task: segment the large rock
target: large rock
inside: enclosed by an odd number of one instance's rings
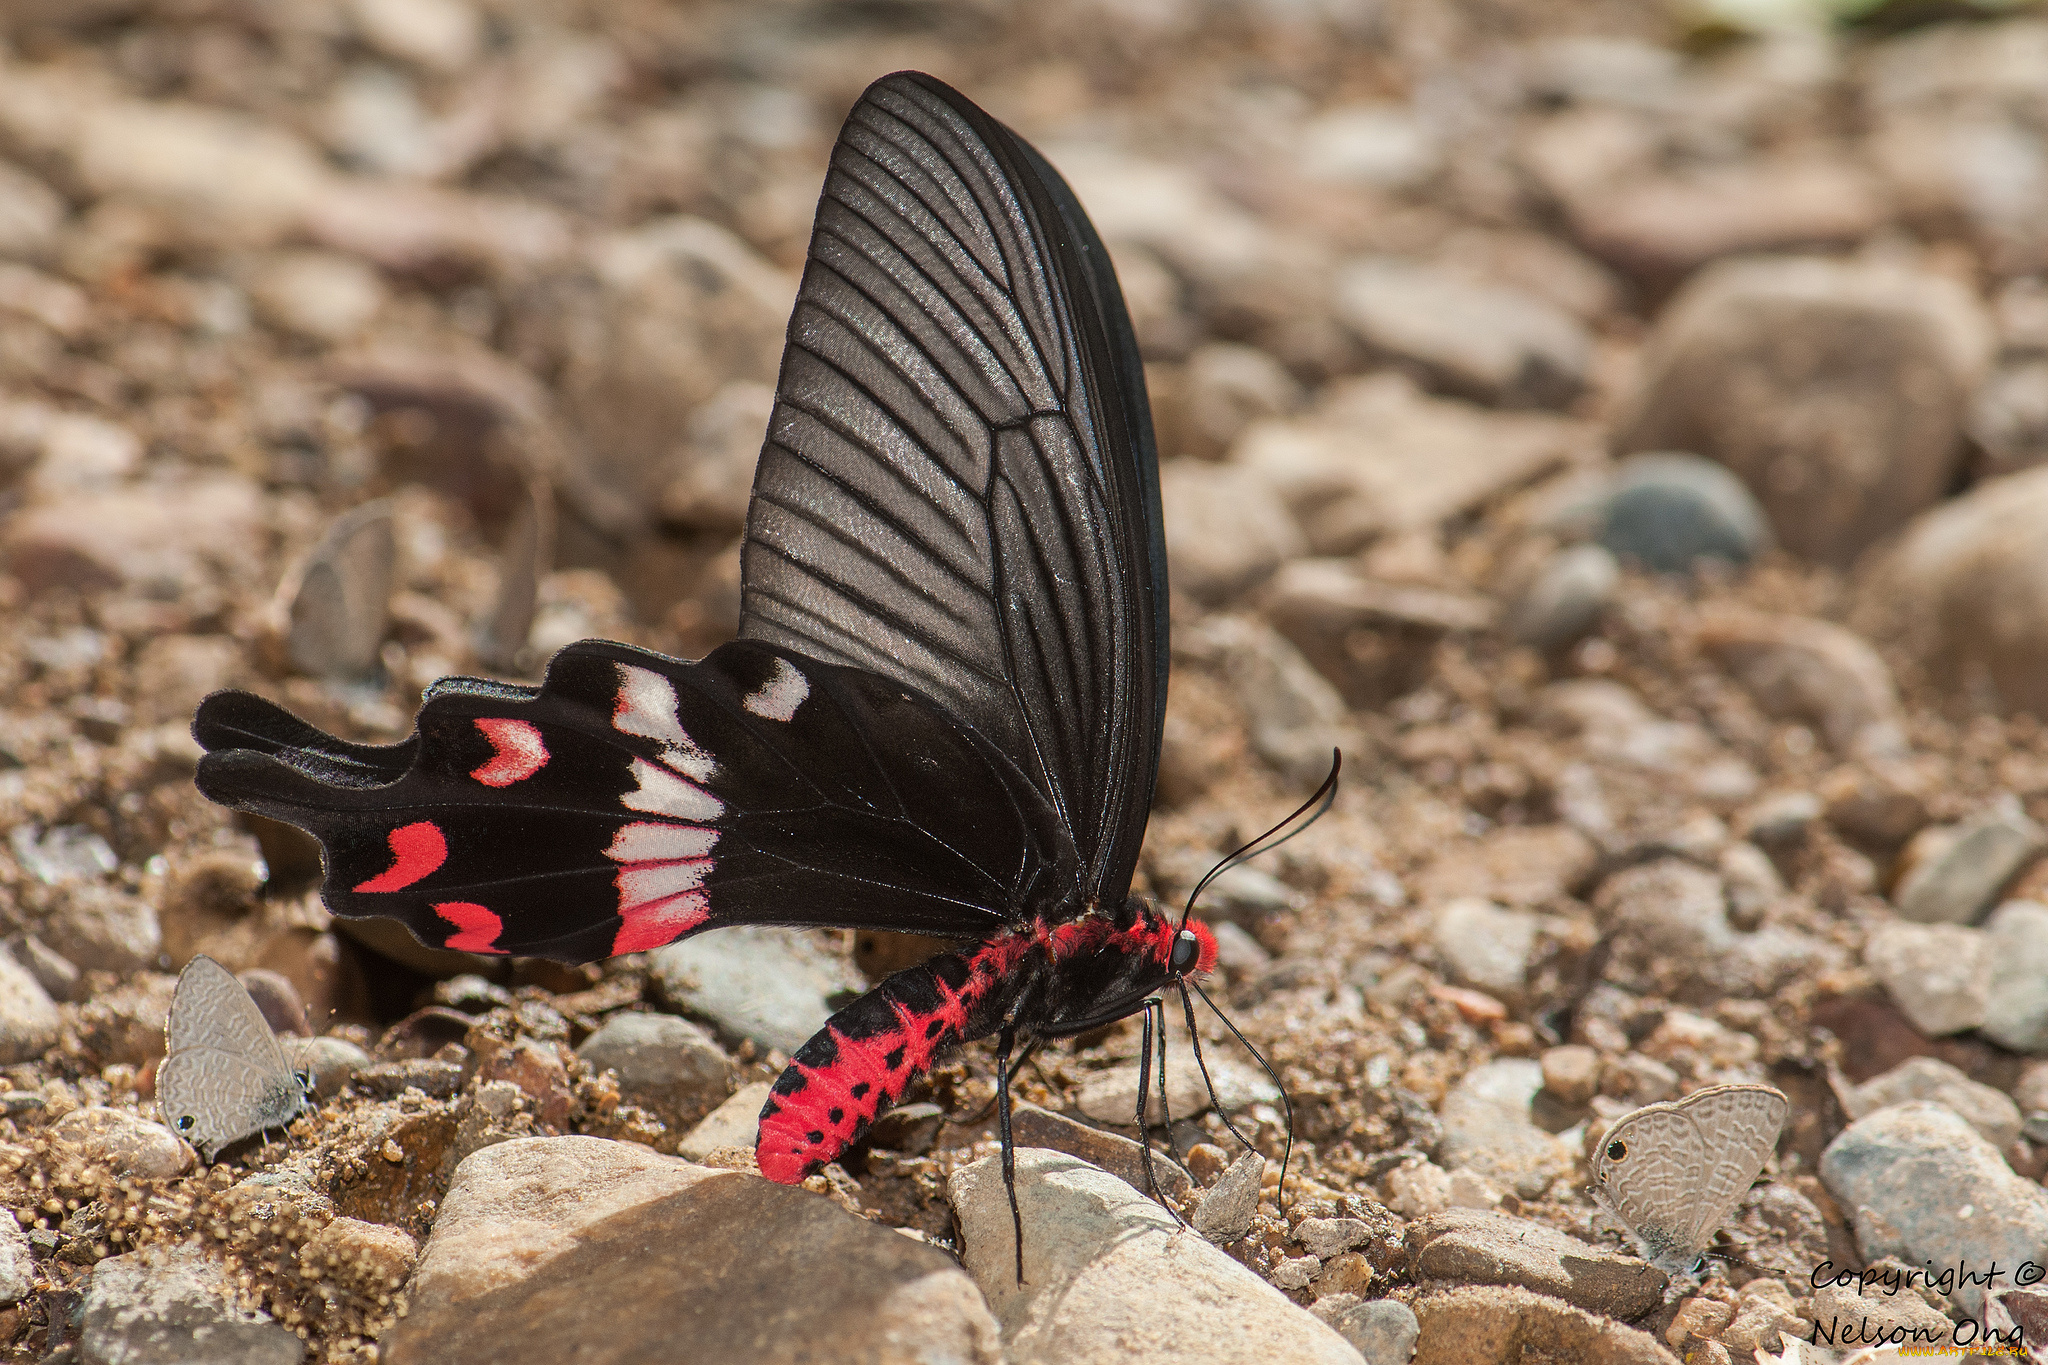
[[[1488,1210],[1450,1209],[1410,1225],[1405,1235],[1410,1267],[1417,1279],[1453,1283],[1521,1286],[1607,1316],[1632,1319],[1663,1302],[1667,1277],[1610,1248],[1585,1243],[1543,1224]]]
[[[2037,468],[1987,482],[1919,517],[1863,578],[1854,619],[1859,630],[1874,639],[1895,641],[1909,651],[1940,686],[2012,709],[2048,716],[2048,468]]]
[[[1517,1365],[1530,1360],[1572,1361],[1577,1365],[1677,1365],[1677,1359],[1648,1334],[1526,1289],[1510,1286],[1474,1286],[1418,1297],[1413,1304],[1420,1330],[1412,1365]]]
[[[1363,258],[1339,271],[1335,291],[1335,313],[1372,351],[1417,370],[1435,387],[1484,402],[1512,407],[1564,407],[1582,391],[1591,351],[1590,337],[1574,318],[1554,305],[1512,287],[1480,283],[1440,269],[1391,258]]]
[[[2036,1054],[2048,1053],[2048,906],[2036,901],[2013,901],[1999,907],[1986,922],[1992,966],[1990,988],[1985,1003],[1984,1035],[2013,1050]]]
[[[1011,1365],[1096,1365],[1142,1358],[1237,1365],[1271,1361],[1359,1365],[1361,1357],[1345,1340],[1121,1180],[1068,1155],[1024,1148],[1017,1153],[1016,1192],[1024,1229],[1022,1284],[1018,1279],[1013,1225],[998,1158],[988,1157],[954,1173],[948,1189],[962,1229],[963,1259],[1001,1325],[1006,1356]]]
[[[162,942],[157,913],[148,903],[104,882],[88,881],[67,888],[61,910],[45,925],[45,938],[49,946],[82,969],[127,972],[155,964]]]
[[[1740,681],[1769,716],[1807,722],[1838,752],[1885,753],[1903,750],[1902,714],[1891,672],[1869,644],[1851,631],[1824,620],[1723,608],[1705,615],[1697,636],[1698,645]]]
[[[1914,922],[1972,924],[1979,920],[2005,887],[2048,846],[2048,835],[2008,796],[1956,826],[1923,830],[1909,847],[1893,898],[1901,915]]]
[[[305,1346],[296,1334],[262,1313],[245,1312],[234,1305],[235,1285],[225,1264],[190,1246],[178,1245],[104,1259],[96,1265],[82,1305],[78,1357],[86,1365],[299,1365]]]
[[[1660,320],[1647,352],[1641,386],[1614,437],[1617,450],[1687,450],[1720,460],[1742,478],[1764,505],[1780,543],[1811,560],[1840,565],[1943,495],[1954,476],[1966,406],[1989,361],[1990,335],[1979,306],[1960,286],[1942,277],[1817,260],[1763,260],[1719,265],[1689,284]]]
[[[2000,1154],[1966,1120],[1940,1104],[1917,1101],[1878,1110],[1848,1127],[1822,1153],[1819,1171],[1828,1190],[1853,1221],[1865,1262],[1893,1255],[1914,1265],[1956,1266],[1962,1263],[2048,1264],[2048,1192],[2012,1171]],[[1968,1313],[1982,1309],[1985,1287],[1959,1283],[1950,1297]]]
[[[1887,1107],[1915,1101],[1927,1101],[1942,1105],[1968,1121],[1986,1141],[2002,1151],[2021,1135],[2021,1115],[2018,1105],[2003,1092],[1972,1080],[1955,1066],[1932,1057],[1915,1057],[1851,1089],[1844,1105],[1851,1119],[1860,1119]]]
[[[705,1169],[628,1144],[573,1136],[509,1140],[474,1153],[457,1168],[412,1282],[409,1314],[381,1342],[387,1365],[578,1361],[636,1363],[736,1360],[772,1362],[997,1362],[996,1328],[970,1282],[946,1254],[849,1214],[827,1199],[740,1173]]]
[[[1981,930],[1954,924],[1921,924],[1892,922],[1874,928],[1864,950],[1864,962],[1919,1031],[1934,1038],[1975,1029],[1984,1023],[1993,970],[1989,939]]]

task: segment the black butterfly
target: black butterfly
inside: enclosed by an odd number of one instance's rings
[[[1033,148],[940,81],[903,72],[871,85],[841,129],[817,215],[747,522],[740,636],[695,664],[600,640],[563,649],[538,689],[458,677],[429,688],[412,739],[387,748],[345,744],[247,693],[216,693],[198,711],[199,788],[216,801],[304,826],[325,845],[325,900],[337,915],[399,917],[427,944],[579,962],[657,947],[689,934],[740,923],[914,931],[971,945],[895,975],[836,1015],[794,1058],[763,1111],[757,1157],[764,1175],[791,1183],[836,1157],[950,1044],[996,1034],[1005,1154],[1012,1047],[1090,1030],[1147,1008],[1148,1036],[1159,991],[1213,967],[1210,931],[1129,894],[1156,777],[1168,668],[1168,597],[1154,444],[1140,360],[1109,256],[1070,189]]]

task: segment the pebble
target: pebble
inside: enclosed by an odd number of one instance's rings
[[[381,1340],[382,1360],[392,1365],[585,1361],[600,1365],[670,1358],[681,1341],[696,1359],[781,1361],[811,1358],[828,1341],[832,1359],[997,1365],[997,1329],[968,1278],[947,1254],[848,1213],[830,1200],[734,1171],[713,1171],[630,1144],[579,1136],[506,1140],[470,1155],[456,1169],[411,1283],[408,1315]],[[705,1255],[706,1248],[745,1248],[745,1255]]]
[[[1226,1245],[1243,1237],[1249,1230],[1257,1208],[1265,1162],[1260,1153],[1248,1151],[1231,1162],[1205,1194],[1192,1219],[1195,1230],[1218,1245]]]
[[[613,1016],[577,1048],[577,1055],[594,1071],[616,1071],[622,1096],[652,1111],[674,1130],[680,1132],[725,1101],[733,1089],[732,1064],[708,1031],[697,1025],[671,1015],[627,1011]]]
[[[1911,1102],[1882,1109],[1853,1123],[1823,1150],[1819,1171],[1829,1193],[1852,1218],[1865,1261],[1892,1254],[1915,1265],[1953,1266],[1963,1262],[2048,1263],[2048,1191],[2013,1173],[1999,1152],[1964,1119],[1942,1104]],[[1960,1283],[1951,1297],[1967,1313],[1982,1310],[1984,1287]]]
[[[1569,1174],[1574,1164],[1571,1150],[1562,1140],[1534,1125],[1530,1118],[1530,1103],[1543,1084],[1542,1065],[1530,1058],[1500,1058],[1473,1069],[1452,1088],[1440,1107],[1444,1135],[1438,1147],[1438,1161],[1447,1169],[1467,1168],[1528,1200],[1540,1197],[1554,1181]]]
[[[1670,972],[1677,978],[1670,984],[1687,999],[1724,996],[1766,996],[1783,982],[1834,957],[1832,948],[1786,927],[1768,924],[1752,933],[1738,932],[1729,921],[1726,893],[1719,877],[1682,859],[1666,858],[1623,870],[1608,879],[1594,896],[1594,905],[1613,925],[1616,966],[1647,974]]]
[[[34,1060],[56,1042],[60,1021],[57,1007],[31,972],[19,964],[11,953],[0,947],[0,1063],[11,1064]]]
[[[662,523],[689,531],[738,534],[744,529],[762,432],[767,426],[775,403],[772,387],[750,380],[735,380],[723,386],[690,416],[685,443],[674,458],[659,499]]]
[[[316,1271],[324,1282],[333,1282],[368,1298],[395,1294],[404,1288],[419,1258],[419,1243],[403,1229],[346,1217],[333,1218],[299,1249],[297,1256],[300,1265]]]
[[[1475,896],[1509,906],[1536,906],[1577,892],[1596,867],[1599,852],[1588,838],[1570,825],[1560,824],[1502,827],[1490,831],[1474,846],[1455,846],[1444,851],[1415,882],[1417,898],[1425,902]]]
[[[842,979],[844,971],[799,931],[741,925],[731,931],[693,937],[657,950],[649,958],[650,977],[665,1005],[712,1022],[723,1033],[792,1055],[822,1027],[832,1012],[827,998],[851,983]]]
[[[1540,1058],[1544,1090],[1566,1105],[1581,1105],[1590,1101],[1597,1089],[1602,1059],[1595,1048],[1577,1044],[1568,1044],[1547,1049]]]
[[[2048,463],[2048,362],[2036,361],[2002,367],[1979,389],[1972,406],[1968,432],[1985,455],[1985,474],[1994,477]]]
[[[1590,337],[1576,319],[1550,303],[1513,287],[1478,282],[1450,271],[1389,257],[1368,257],[1349,262],[1335,277],[1333,301],[1336,315],[1375,354],[1412,367],[1433,387],[1495,406],[1562,408],[1584,389],[1591,352]]]
[[[383,307],[388,293],[376,271],[356,258],[331,252],[296,251],[278,254],[264,261],[250,280],[250,295],[260,317],[272,326],[296,336],[323,343],[343,342],[361,332]]]
[[[61,909],[44,925],[44,936],[51,947],[82,969],[127,972],[155,964],[162,943],[156,911],[146,902],[97,880],[68,886]]]
[[[1565,649],[1592,631],[1614,596],[1621,577],[1615,554],[1604,545],[1588,545],[1561,548],[1547,559],[1506,615],[1505,628],[1512,641],[1546,651]]]
[[[1814,1326],[1811,1341],[1851,1347],[1891,1342],[1953,1343],[1955,1323],[1909,1288],[1888,1292],[1882,1284],[1874,1284],[1863,1294],[1854,1283],[1845,1286],[1825,1285],[1816,1290],[1805,1313]]]
[[[1092,1127],[1035,1105],[1021,1102],[1014,1105],[1011,1119],[1013,1140],[1018,1147],[1045,1148],[1081,1158],[1131,1184],[1136,1189],[1149,1193],[1141,1144],[1120,1135]],[[1193,1178],[1165,1153],[1155,1149],[1151,1153],[1152,1176],[1161,1192],[1175,1202],[1184,1201],[1194,1187]]]
[[[1210,1085],[1225,1112],[1234,1112],[1258,1103],[1277,1103],[1280,1096],[1269,1080],[1229,1059],[1205,1054],[1208,1077],[1207,1083],[1189,1048],[1170,1052],[1163,1105],[1159,1093],[1156,1060],[1149,1073],[1147,1118],[1152,1122],[1178,1121],[1201,1113],[1211,1107]],[[1075,1106],[1085,1116],[1098,1122],[1135,1127],[1140,1068],[1134,1059],[1088,1077],[1075,1092]]]
[[[24,1299],[33,1291],[37,1277],[31,1246],[12,1209],[0,1213],[0,1306],[10,1305]]]
[[[1265,625],[1241,617],[1213,617],[1204,623],[1196,646],[1219,657],[1228,683],[1245,713],[1251,744],[1257,755],[1293,781],[1318,781],[1327,773],[1333,749],[1350,749],[1353,736],[1344,702],[1330,682],[1307,661],[1293,644]]]
[[[1903,860],[1907,869],[1893,892],[1893,901],[1904,918],[1923,923],[1975,924],[1996,899],[1999,892],[2048,847],[2048,835],[2008,796],[1957,826],[1925,829],[1914,839]]]
[[[1482,899],[1464,898],[1441,904],[1432,914],[1433,944],[1457,980],[1510,1000],[1518,998],[1526,985],[1531,964],[1542,930],[1542,920],[1532,912],[1506,909]]]
[[[25,934],[11,947],[16,959],[55,1001],[71,1001],[77,999],[81,982],[80,969],[68,959],[47,946],[32,934]]]
[[[1939,1103],[1968,1121],[1991,1145],[2002,1150],[2021,1135],[2021,1112],[2015,1101],[1999,1090],[1977,1082],[1952,1064],[1930,1057],[1914,1057],[1850,1090],[1845,1107],[1851,1119],[1860,1119],[1884,1107],[1914,1101]]]
[[[282,973],[265,968],[250,968],[237,973],[236,980],[243,986],[274,1033],[296,1035],[304,1035],[308,1032],[305,1006],[292,980]]]
[[[360,37],[371,47],[388,56],[441,73],[456,73],[470,64],[478,54],[485,36],[483,23],[475,9],[461,0],[350,0],[346,7]]]
[[[59,227],[68,211],[64,200],[45,184],[10,162],[0,162],[0,259],[31,259],[39,256],[56,243]]]
[[[1211,928],[1217,943],[1217,963],[1220,969],[1230,976],[1240,978],[1257,975],[1273,963],[1273,955],[1245,929],[1227,920],[1211,922]]]
[[[1768,716],[1811,724],[1839,754],[1890,754],[1904,749],[1903,717],[1891,672],[1873,648],[1858,635],[1832,623],[1811,618],[1775,615],[1722,607],[1706,614],[1696,637],[1699,646],[1740,681]]]
[[[1878,925],[1864,946],[1863,961],[1919,1031],[1932,1039],[1979,1028],[1985,1021],[1993,968],[1990,938],[1981,930],[1960,925],[1895,922]]]
[[[1268,872],[1246,863],[1226,869],[1210,880],[1197,907],[1203,918],[1252,928],[1268,916],[1294,909],[1302,900],[1291,888]]]
[[[279,1041],[293,1070],[310,1075],[316,1098],[334,1098],[356,1073],[371,1065],[371,1055],[347,1039],[327,1036],[309,1038],[285,1035]]]
[[[1383,1299],[1359,1303],[1325,1319],[1342,1336],[1361,1353],[1368,1365],[1407,1365],[1416,1347],[1419,1327],[1414,1311],[1398,1300]]]
[[[1255,468],[1186,459],[1167,462],[1160,470],[1160,495],[1165,518],[1169,570],[1176,588],[1206,603],[1219,605],[1261,582],[1284,562],[1302,556],[1309,548],[1294,517],[1264,474]]]
[[[1578,1365],[1678,1365],[1678,1359],[1646,1333],[1517,1286],[1471,1286],[1416,1297],[1412,1305],[1420,1329],[1412,1365],[1518,1365],[1530,1359],[1570,1361]]]
[[[1918,661],[1936,684],[1977,694],[1999,707],[2048,715],[2048,572],[2048,468],[2039,468],[1986,481],[1917,518],[1889,551],[1861,575],[1853,623],[1872,639],[1897,643]]]
[[[299,1365],[305,1346],[298,1336],[265,1314],[234,1307],[235,1288],[225,1264],[188,1245],[172,1245],[108,1258],[95,1265],[80,1311],[78,1358],[85,1365]]]
[[[31,596],[53,588],[91,589],[127,585],[158,591],[181,591],[201,581],[205,561],[222,559],[254,575],[248,559],[261,535],[259,499],[254,485],[240,478],[212,477],[187,483],[155,486],[146,493],[127,490],[87,493],[26,508],[11,518],[0,537],[0,553]]]
[[[1986,999],[1983,1035],[2004,1046],[2026,1054],[2048,1054],[2048,906],[2035,901],[2010,901],[1996,909],[1985,924],[1992,965],[1990,990]]]
[[[719,1147],[743,1147],[751,1150],[757,1143],[760,1113],[772,1093],[772,1083],[764,1081],[744,1085],[698,1123],[678,1141],[677,1152],[693,1161],[702,1161]]]
[[[1517,1285],[1608,1316],[1631,1320],[1664,1301],[1666,1278],[1661,1272],[1646,1272],[1642,1262],[1609,1248],[1586,1243],[1548,1226],[1494,1211],[1451,1209],[1409,1225],[1405,1239],[1411,1269],[1418,1279],[1458,1284]]]
[[[461,1062],[428,1057],[378,1061],[359,1067],[349,1077],[349,1085],[369,1095],[386,1099],[396,1098],[409,1089],[416,1089],[429,1098],[451,1099],[463,1090],[465,1067]]]
[[[1743,1287],[1731,1319],[1718,1333],[1719,1340],[1731,1351],[1753,1353],[1760,1350],[1776,1352],[1784,1349],[1784,1343],[1808,1329],[1795,1312],[1792,1297],[1781,1281],[1759,1280]]]
[[[1722,263],[1691,280],[1660,318],[1647,349],[1633,411],[1616,429],[1618,450],[1687,450],[1726,464],[1757,495],[1781,544],[1809,560],[1841,566],[1944,494],[1958,464],[1964,407],[1989,361],[1990,329],[1981,307],[1967,291],[1946,277],[1885,267],[1812,259],[1764,259]]]
[[[150,1179],[167,1179],[184,1173],[194,1165],[194,1154],[184,1141],[164,1126],[123,1110],[91,1105],[71,1112],[57,1121],[48,1132],[51,1142],[79,1159],[114,1172],[117,1176],[134,1176]]]
[[[1221,459],[1245,428],[1255,420],[1284,415],[1299,405],[1302,392],[1291,375],[1272,355],[1253,347],[1228,342],[1209,342],[1188,355],[1181,382],[1184,396],[1173,426],[1175,453],[1201,459]]]
[[[24,871],[47,885],[63,885],[88,879],[114,871],[118,866],[118,858],[103,837],[86,825],[60,825],[39,831],[34,825],[22,824],[10,831],[9,843]]]
[[[1360,1362],[1360,1356],[1343,1338],[1207,1241],[1187,1234],[1169,1214],[1121,1180],[1066,1154],[1030,1149],[1017,1153],[1016,1192],[1024,1228],[1023,1284],[1017,1282],[1012,1222],[997,1157],[986,1158],[952,1174],[948,1191],[961,1228],[964,1264],[979,1286],[1002,1329],[1005,1358],[1013,1365],[1100,1365],[1137,1358],[1256,1365],[1261,1362]]]

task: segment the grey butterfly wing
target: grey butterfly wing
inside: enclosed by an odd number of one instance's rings
[[[1758,1174],[1774,1145],[1790,1105],[1780,1092],[1765,1086],[1734,1085],[1707,1088],[1680,1102],[1646,1106],[1623,1117],[1610,1129],[1592,1163],[1595,1193],[1626,1224],[1646,1259],[1669,1273],[1687,1273]]]
[[[366,504],[337,519],[308,558],[290,604],[286,647],[293,666],[314,677],[354,677],[366,674],[375,666],[388,619],[388,603],[393,584],[396,546],[389,499]]]
[[[157,1074],[158,1105],[165,1123],[193,1144],[210,1163],[225,1146],[265,1129],[285,1126],[304,1106],[304,1091],[278,1042],[247,990],[214,960],[199,955],[182,971],[167,1021],[167,1055]]]
[[[1708,1160],[1699,1174],[1694,1217],[1687,1239],[1693,1247],[1703,1249],[1756,1179],[1773,1150],[1790,1107],[1786,1096],[1770,1087],[1733,1085],[1707,1088],[1681,1102],[1680,1107],[1695,1123],[1707,1148]]]

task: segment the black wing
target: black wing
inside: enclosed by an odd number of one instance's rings
[[[1153,794],[1167,678],[1167,592],[1156,460],[1140,361],[1108,254],[1069,188],[1034,150],[949,87],[925,75],[899,72],[872,85],[849,116],[835,148],[788,337],[770,429],[756,477],[743,557],[742,636],[895,679],[934,699],[1018,761],[1058,812],[1081,856],[1082,891],[1119,904],[1127,892]]]
[[[325,903],[339,915],[397,917],[427,944],[582,961],[659,946],[689,933],[737,924],[877,927],[951,938],[981,938],[1067,898],[1079,872],[1066,832],[1027,778],[988,741],[899,684],[752,642],[732,642],[696,664],[595,640],[562,650],[539,689],[450,678],[430,689],[411,739],[389,747],[347,745],[249,693],[217,693],[202,704],[193,731],[207,750],[196,780],[207,797],[307,828],[325,848]]]

